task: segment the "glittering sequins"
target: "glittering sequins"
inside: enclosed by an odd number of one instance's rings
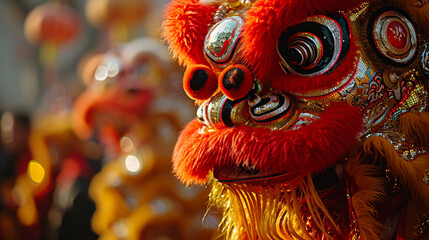
[[[237,124],[241,124],[247,121],[245,116],[243,114],[243,109],[245,109],[246,100],[230,100],[225,96],[221,94],[217,94],[211,99],[206,101],[201,105],[197,111],[197,117],[202,124],[208,127],[220,129],[226,127],[231,127]]]
[[[420,215],[419,213],[418,216],[417,224],[414,229],[414,233],[417,240],[421,239],[429,233],[429,213],[427,213]]]
[[[224,68],[232,61],[235,55],[236,50],[240,40],[240,35],[244,22],[244,20],[239,16],[234,16],[225,19],[219,22],[212,27],[208,33],[205,40],[204,47],[204,53],[211,63],[218,67]]]
[[[224,0],[219,6],[213,18],[214,22],[216,23],[222,20],[227,14],[231,12],[242,11],[245,9],[250,7],[254,1],[255,0]]]
[[[429,75],[429,43],[425,44],[423,54],[422,53],[421,65],[423,72],[427,75]]]
[[[385,171],[385,177],[389,185],[390,194],[396,194],[400,192],[401,188],[399,184],[399,182],[397,178],[393,176],[393,174],[390,168],[386,168]]]
[[[390,141],[394,147],[398,154],[400,154],[404,160],[409,161],[413,160],[420,155],[428,153],[425,147],[414,144],[410,139],[406,139],[404,135],[399,132],[399,116],[400,116],[407,112],[418,112],[425,111],[427,107],[428,100],[427,94],[425,89],[421,84],[417,84],[414,89],[407,93],[408,98],[403,101],[394,111],[389,114],[390,118],[386,122],[378,131],[367,136],[380,136]]]
[[[426,168],[425,173],[423,177],[423,182],[427,185],[429,185],[429,169],[427,169]]]
[[[417,8],[421,8],[425,6],[429,3],[429,0],[417,0],[417,3],[416,1],[415,5]]]
[[[257,95],[249,99],[250,113],[253,121],[257,123],[269,123],[277,120],[281,118],[286,116],[288,112],[290,112],[292,103],[290,98],[288,96],[280,94],[275,94],[269,96],[265,98],[262,98]]]

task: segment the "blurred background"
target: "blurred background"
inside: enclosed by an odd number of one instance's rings
[[[0,0],[0,235],[0,239],[139,239],[162,240],[177,239],[190,240],[215,238],[218,221],[215,211],[208,212],[206,204],[208,191],[205,187],[185,187],[171,173],[170,159],[179,131],[194,117],[195,107],[182,90],[182,68],[172,61],[167,46],[161,41],[161,27],[166,0]]]

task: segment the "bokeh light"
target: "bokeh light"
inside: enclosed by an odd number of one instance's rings
[[[135,156],[133,155],[128,155],[125,160],[125,166],[127,170],[128,171],[133,174],[137,174],[138,173],[142,170],[143,166],[141,160]]]
[[[29,162],[28,167],[28,175],[30,179],[36,183],[41,183],[43,180],[45,176],[45,170],[43,166],[40,163],[33,160]]]

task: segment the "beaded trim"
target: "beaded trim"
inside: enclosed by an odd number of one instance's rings
[[[248,8],[252,6],[253,2],[255,2],[255,0],[224,0],[223,2],[219,4],[219,7],[215,14],[213,19],[215,24],[216,23],[220,21],[226,17],[229,13],[243,10]]]

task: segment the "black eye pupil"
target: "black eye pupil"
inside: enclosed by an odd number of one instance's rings
[[[300,52],[297,48],[292,47],[288,49],[286,53],[286,58],[292,63],[297,65],[301,65],[302,64],[304,59],[303,58],[302,54]]]
[[[312,39],[308,38],[303,38],[301,37],[292,42],[291,46],[287,49],[286,54],[286,56],[289,62],[296,65],[305,66],[311,65],[316,63],[317,59],[317,48],[316,43],[313,42]]]
[[[190,88],[195,91],[197,91],[203,88],[208,79],[208,74],[203,70],[197,70],[193,75],[191,80],[190,81]]]
[[[224,76],[222,80],[223,82],[224,87],[229,90],[232,89],[238,89],[245,77],[244,73],[241,69],[237,68],[232,68],[234,69],[229,70]]]

